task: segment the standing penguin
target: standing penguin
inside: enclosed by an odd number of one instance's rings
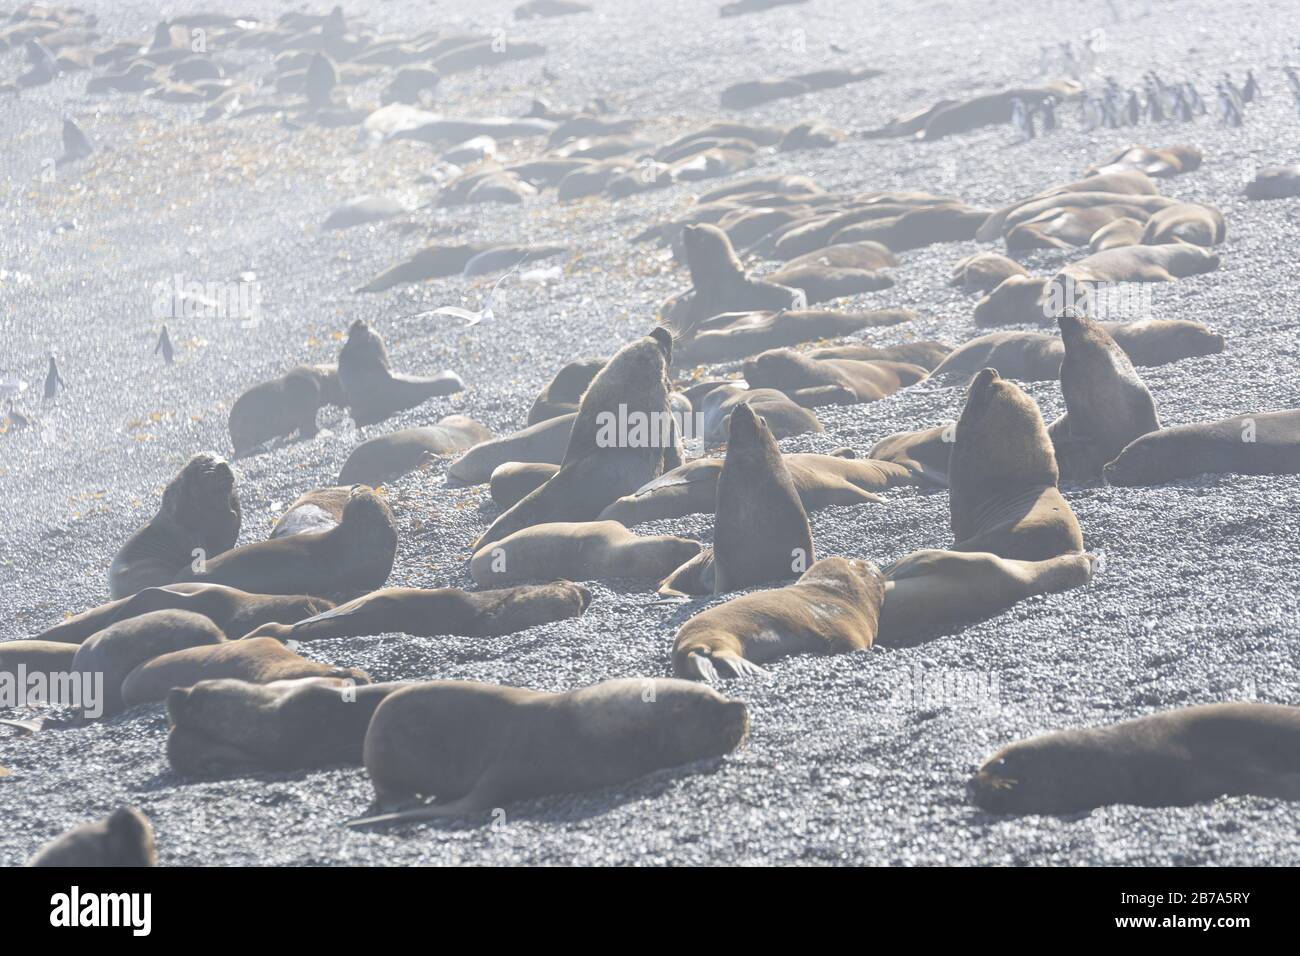
[[[62,140],[64,152],[57,162],[58,165],[84,158],[94,152],[94,145],[83,131],[71,119],[65,118],[63,122],[62,135]]]
[[[308,64],[304,81],[304,90],[311,108],[317,110],[329,105],[332,92],[337,83],[337,70],[332,60],[324,53],[318,52]]]
[[[167,365],[173,364],[174,356],[174,352],[167,327],[164,323],[153,354],[162,354]]]
[[[1049,95],[1040,102],[1039,107],[1042,113],[1042,129],[1044,133],[1056,130],[1058,124],[1055,109],[1057,102],[1055,96]]]
[[[1261,89],[1253,73],[1253,70],[1247,70],[1246,79],[1241,91],[1241,97],[1244,103],[1249,103],[1262,93]]]
[[[44,387],[44,398],[51,399],[55,397],[60,387],[67,388],[66,384],[60,374],[55,357],[51,355],[49,361],[49,365]]]

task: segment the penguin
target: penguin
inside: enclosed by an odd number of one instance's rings
[[[1241,97],[1244,103],[1251,103],[1262,93],[1261,89],[1252,71],[1248,69],[1245,82],[1241,90]]]
[[[1044,133],[1053,131],[1057,129],[1057,119],[1055,109],[1057,102],[1055,96],[1049,95],[1040,102],[1039,107],[1042,113],[1042,129]]]
[[[162,354],[166,364],[173,364],[174,356],[174,352],[167,327],[164,323],[153,354]]]
[[[56,161],[56,165],[61,165],[87,157],[94,151],[95,147],[87,135],[70,119],[64,118],[62,131],[63,155]]]
[[[309,63],[304,80],[304,90],[311,108],[317,110],[329,105],[332,92],[337,82],[337,71],[333,61],[325,54],[318,51]]]
[[[1138,95],[1135,90],[1130,90],[1124,106],[1124,117],[1127,121],[1129,125],[1136,125],[1140,121],[1142,110]]]
[[[56,397],[59,387],[67,388],[66,384],[60,375],[55,357],[51,355],[49,361],[49,365],[44,387],[44,398],[49,399]]]
[[[18,77],[16,81],[19,87],[32,87],[46,84],[52,81],[58,74],[58,68],[54,56],[45,46],[35,39],[28,39],[25,45],[25,50],[30,69]]]

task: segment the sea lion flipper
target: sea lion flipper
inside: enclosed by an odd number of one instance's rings
[[[464,816],[489,809],[491,801],[485,801],[480,789],[476,789],[460,799],[440,804],[418,804],[402,809],[347,821],[347,827],[354,829],[366,827]]]
[[[770,672],[757,664],[737,654],[724,651],[713,655],[713,663],[727,673],[722,673],[722,677],[743,678],[755,678],[762,679],[770,677]]]

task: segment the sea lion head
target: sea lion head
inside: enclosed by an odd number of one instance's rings
[[[1178,478],[1182,462],[1177,455],[1172,455],[1155,440],[1159,433],[1151,435],[1139,437],[1124,447],[1117,457],[1102,468],[1102,476],[1105,483],[1111,485],[1126,486],[1161,483]]]
[[[1189,172],[1198,169],[1201,165],[1203,158],[1202,151],[1192,145],[1178,144],[1166,148],[1166,152],[1176,159],[1182,172]]]
[[[355,485],[352,490],[341,516],[338,527],[332,532],[345,542],[345,546],[359,558],[359,563],[385,560],[391,565],[397,542],[397,528],[390,509],[382,497],[367,485]]]
[[[737,748],[747,736],[749,725],[747,708],[743,702],[729,700],[714,690],[692,681],[676,679],[659,679],[654,682],[654,698],[648,706],[655,708],[655,725],[659,732],[655,745],[664,756],[660,766],[676,766],[711,757],[720,756]]]
[[[1002,749],[986,760],[968,782],[968,793],[975,804],[989,813],[1016,814],[1037,813],[1064,814],[1082,811],[1108,801],[1096,799],[1096,792],[1115,776],[1114,758],[1091,737],[1080,733],[1055,733],[1019,742]]]
[[[197,533],[199,541],[214,555],[232,547],[237,539],[241,523],[241,511],[234,485],[234,473],[226,460],[211,453],[201,453],[192,457],[164,490],[160,513],[181,527]]]
[[[694,224],[684,227],[682,240],[693,287],[700,292],[716,288],[721,284],[744,278],[744,270],[725,232],[716,226],[709,224]]]
[[[665,366],[671,364],[673,341],[673,336],[670,330],[663,326],[657,326],[649,333],[649,337],[657,343],[664,355]]]
[[[389,358],[382,337],[363,319],[356,319],[350,325],[345,344],[340,351],[339,362],[341,368],[345,367],[358,370],[377,367],[387,370],[389,366]]]
[[[1053,450],[1037,404],[1013,382],[1003,379],[994,368],[983,368],[972,380],[968,388],[966,403],[958,423],[951,455],[950,469],[956,482],[959,473],[964,481],[1003,483],[1010,488],[1036,484],[1058,484],[1059,474]]]
[[[148,819],[135,807],[123,807],[114,811],[106,820],[106,866],[139,867],[156,865],[154,835]]]

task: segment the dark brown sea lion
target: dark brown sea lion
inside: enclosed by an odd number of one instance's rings
[[[355,826],[461,816],[544,795],[587,790],[626,782],[653,771],[726,755],[742,743],[749,727],[745,704],[729,701],[710,689],[683,681],[660,678],[613,680],[561,694],[461,681],[436,681],[403,688],[386,697],[376,711],[366,735],[363,760],[375,787],[374,816],[351,823]],[[382,813],[418,797],[434,797],[437,803],[395,813]]]
[[[1166,483],[1205,474],[1300,474],[1300,410],[1285,410],[1169,427],[1150,433],[1130,443],[1103,470],[1105,481],[1117,485],[1142,485]]]
[[[907,116],[896,118],[881,128],[860,133],[865,138],[913,136],[921,140],[932,141],[955,133],[964,132],[985,126],[1010,122],[1016,99],[1034,106],[1050,96],[1060,100],[1067,100],[1078,96],[1082,89],[1079,84],[1069,80],[1059,80],[1041,87],[1015,88],[977,96],[960,101],[944,99],[929,108]]]
[[[1254,178],[1245,188],[1246,198],[1255,200],[1288,198],[1300,195],[1300,164],[1295,165],[1266,167],[1258,169]]]
[[[534,462],[506,462],[493,470],[490,480],[490,493],[492,500],[507,510],[554,476],[559,469],[558,465]]]
[[[243,393],[232,406],[229,421],[229,429],[236,456],[243,455],[272,438],[291,436],[296,431],[302,439],[312,438],[317,432],[316,417],[320,407],[327,405],[343,406],[344,400],[336,368],[329,366],[303,366],[297,367],[281,377],[252,387]]]
[[[667,535],[643,536],[634,534],[617,521],[599,520],[573,523],[553,523],[534,525],[500,539],[478,551],[471,560],[471,573],[476,584],[483,587],[501,587],[525,581],[552,578],[558,575],[570,580],[581,581],[602,578],[652,578],[657,582],[700,552],[700,544],[697,540]]]
[[[88,868],[93,867],[144,867],[156,865],[153,831],[147,818],[135,807],[124,807],[115,811],[105,819],[80,825],[66,832],[39,850],[26,864],[32,867]]]
[[[347,339],[339,355],[338,373],[342,391],[355,422],[359,426],[376,423],[398,412],[420,404],[429,398],[457,392],[464,388],[464,383],[455,372],[445,371],[434,377],[429,378],[393,373],[382,337],[364,319],[357,319],[350,326]]]
[[[955,438],[956,425],[951,423],[923,429],[899,433],[885,437],[876,443],[869,452],[869,458],[904,467],[917,483],[948,487],[949,481],[951,451]]]
[[[970,796],[979,807],[993,813],[1038,814],[1072,814],[1116,803],[1152,807],[1187,806],[1224,796],[1257,795],[1286,800],[1300,800],[1300,708],[1264,703],[1220,703],[1174,709],[1103,727],[1050,733],[1007,746],[986,760],[969,783]]]
[[[241,524],[241,514],[232,471],[227,461],[211,454],[193,456],[166,487],[158,513],[143,527],[132,535],[116,554],[109,569],[109,587],[112,597],[121,598],[148,587],[169,583],[181,568],[195,560],[214,557],[231,548],[237,540]]]
[[[435,425],[405,429],[368,439],[355,447],[340,470],[338,480],[340,485],[365,484],[374,487],[417,469],[430,460],[463,452],[494,437],[488,429],[471,418],[461,415],[452,415],[443,418]]]
[[[528,415],[528,424],[533,425],[549,419],[577,412],[582,395],[609,359],[602,358],[579,360],[568,363],[554,377],[535,399]]]

